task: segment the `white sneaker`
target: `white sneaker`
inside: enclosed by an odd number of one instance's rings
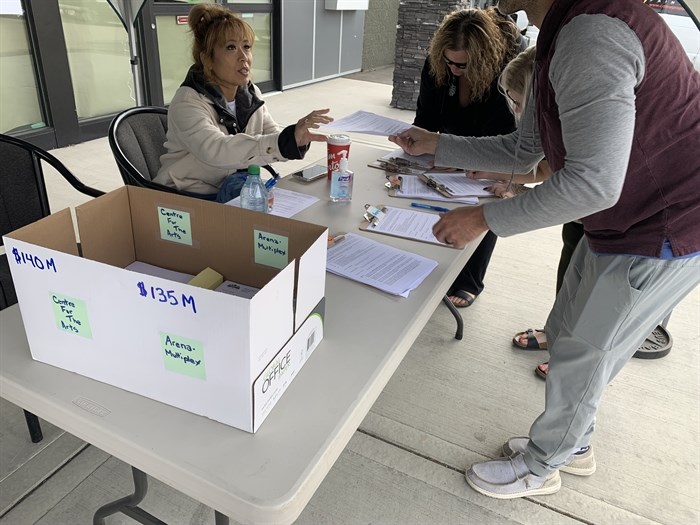
[[[523,454],[519,453],[511,457],[502,458],[474,464],[466,473],[466,480],[473,489],[482,494],[499,499],[511,499],[528,496],[555,494],[561,487],[561,480],[558,470],[545,477],[537,476],[531,473],[524,461]]]
[[[590,445],[588,448],[583,451],[570,455],[559,469],[563,472],[580,476],[590,476],[596,471],[596,463],[592,448]],[[529,439],[528,437],[515,437],[510,439],[502,446],[503,454],[510,457],[519,454],[523,454],[526,450]]]

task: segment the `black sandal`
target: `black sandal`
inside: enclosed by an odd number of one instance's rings
[[[525,331],[517,333],[513,338],[513,343],[516,347],[527,350],[547,350],[547,342],[540,344],[536,337],[535,332],[541,333],[545,333],[544,330],[534,329],[530,328]],[[527,335],[527,344],[523,345],[519,340],[519,338],[524,335]]]
[[[456,297],[464,300],[467,304],[456,304],[452,301],[451,301],[453,305],[457,308],[463,308],[471,306],[476,299],[476,295],[470,293],[463,290],[454,290],[447,294],[449,299],[449,297]]]

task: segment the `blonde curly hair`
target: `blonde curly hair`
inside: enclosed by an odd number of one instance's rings
[[[247,40],[253,46],[255,39],[255,34],[252,28],[236,14],[223,6],[217,4],[201,3],[192,7],[189,13],[188,22],[190,30],[193,35],[192,56],[195,65],[201,69],[207,80],[213,81],[211,64],[213,60],[214,48],[222,46],[231,35]]]
[[[516,24],[493,8],[481,9],[459,9],[447,15],[433,37],[429,49],[429,60],[430,70],[438,86],[446,85],[449,78],[449,69],[444,60],[444,50],[463,51],[467,54],[467,64],[466,77],[470,85],[472,100],[480,100],[488,91],[490,86],[500,73],[502,66],[517,54],[519,30]]]

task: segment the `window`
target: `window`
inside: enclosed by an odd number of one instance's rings
[[[37,78],[35,71],[25,16],[21,3],[17,1],[0,1],[0,132],[5,133],[46,127],[42,114]]]
[[[66,45],[77,113],[80,119],[91,118],[118,112],[135,105],[133,78],[130,62],[128,35],[118,16],[105,0],[59,0],[59,7]]]

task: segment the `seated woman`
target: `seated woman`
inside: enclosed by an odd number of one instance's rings
[[[161,167],[154,181],[203,198],[225,202],[236,197],[240,192],[244,179],[235,173],[251,164],[261,165],[284,160],[303,158],[311,141],[325,141],[326,137],[309,131],[332,121],[327,115],[328,109],[316,110],[281,131],[264,104],[260,90],[251,82],[252,50],[255,37],[253,30],[246,22],[224,7],[216,4],[196,4],[189,12],[189,25],[193,35],[192,56],[194,61],[183,83],[174,95],[168,112],[167,153],[161,156]]]
[[[492,8],[484,9],[461,9],[448,14],[433,37],[421,76],[421,82],[414,125],[431,131],[464,136],[486,136],[510,133],[515,129],[515,120],[504,97],[499,93],[497,80],[503,68],[524,46],[519,30],[511,20]],[[496,235],[488,231],[485,236],[448,292],[449,298],[456,307],[469,307],[484,287],[483,281],[496,241]]]

